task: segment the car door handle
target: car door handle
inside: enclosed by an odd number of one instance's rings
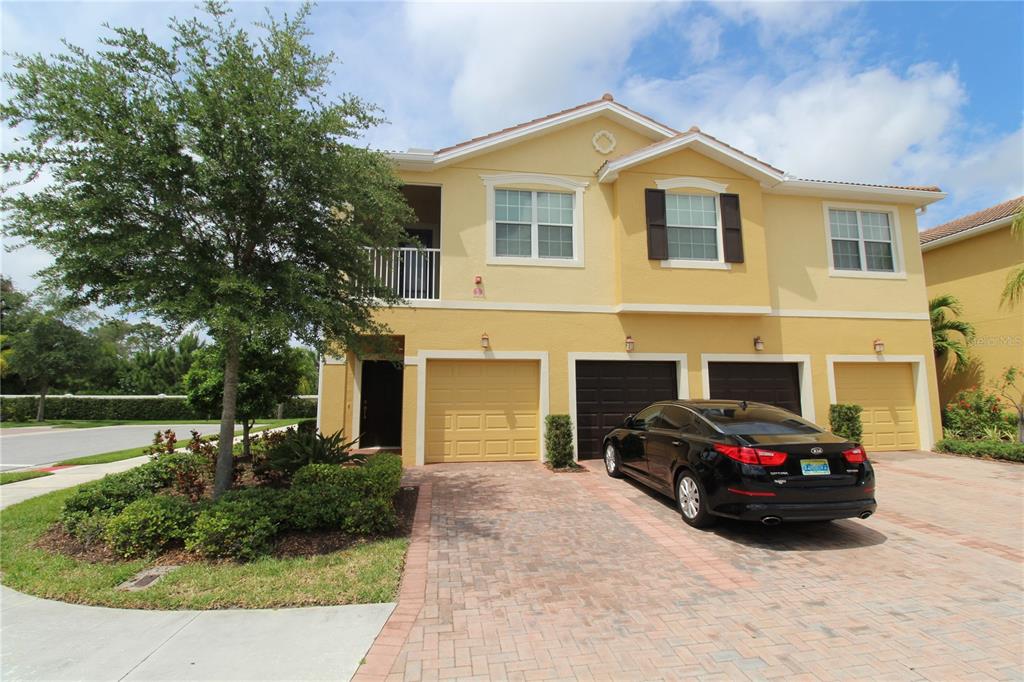
[[[672,443],[673,446],[678,446],[682,445],[682,442],[677,440],[673,440]]]
[[[647,437],[643,435],[639,435],[638,438],[638,439],[642,440],[646,440],[647,438]]]

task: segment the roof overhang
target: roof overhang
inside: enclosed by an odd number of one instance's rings
[[[821,197],[834,199],[880,201],[910,204],[917,208],[924,207],[945,198],[947,193],[940,191],[866,185],[862,184],[787,178],[774,185],[764,185],[766,192],[774,194]]]
[[[598,180],[602,183],[614,182],[621,171],[656,159],[689,148],[755,179],[764,184],[771,185],[784,181],[785,175],[781,171],[748,156],[714,138],[697,131],[691,131],[676,136],[661,143],[657,143],[610,161],[604,163],[598,172]]]
[[[924,252],[945,246],[968,239],[1009,226],[1013,223],[1015,215],[1010,215],[979,225],[921,244],[921,250]]]
[[[397,162],[399,169],[414,171],[426,171],[446,165],[459,160],[512,145],[526,138],[547,133],[562,127],[600,116],[606,116],[620,124],[653,140],[659,140],[673,137],[678,132],[610,100],[600,100],[590,104],[461,144],[435,152],[425,152],[415,151],[390,153],[390,157]]]

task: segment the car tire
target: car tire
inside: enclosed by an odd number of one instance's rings
[[[675,489],[675,495],[678,509],[684,522],[695,528],[706,528],[714,524],[717,519],[708,510],[705,491],[699,480],[690,471],[684,471],[678,478]]]
[[[610,442],[605,444],[604,460],[607,474],[613,478],[622,478],[623,476],[621,469],[621,458],[616,447]]]

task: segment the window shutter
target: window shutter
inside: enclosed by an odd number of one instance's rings
[[[740,263],[744,261],[740,204],[738,194],[720,194],[720,201],[723,232],[724,261],[731,263]]]
[[[667,240],[665,191],[656,189],[645,189],[645,196],[648,244],[648,260],[668,260],[668,245]]]

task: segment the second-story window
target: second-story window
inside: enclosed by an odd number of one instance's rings
[[[719,223],[716,199],[712,196],[691,194],[666,193],[666,216],[668,251],[669,259],[719,261]]]
[[[895,272],[896,266],[893,232],[889,212],[846,210],[831,208],[829,212],[829,221],[833,266],[835,270],[878,272]]]
[[[502,189],[496,189],[494,199],[495,253],[496,257],[511,257],[530,258],[535,255],[541,258],[562,259],[572,259],[574,255],[573,235],[574,231],[574,195],[569,193]]]

